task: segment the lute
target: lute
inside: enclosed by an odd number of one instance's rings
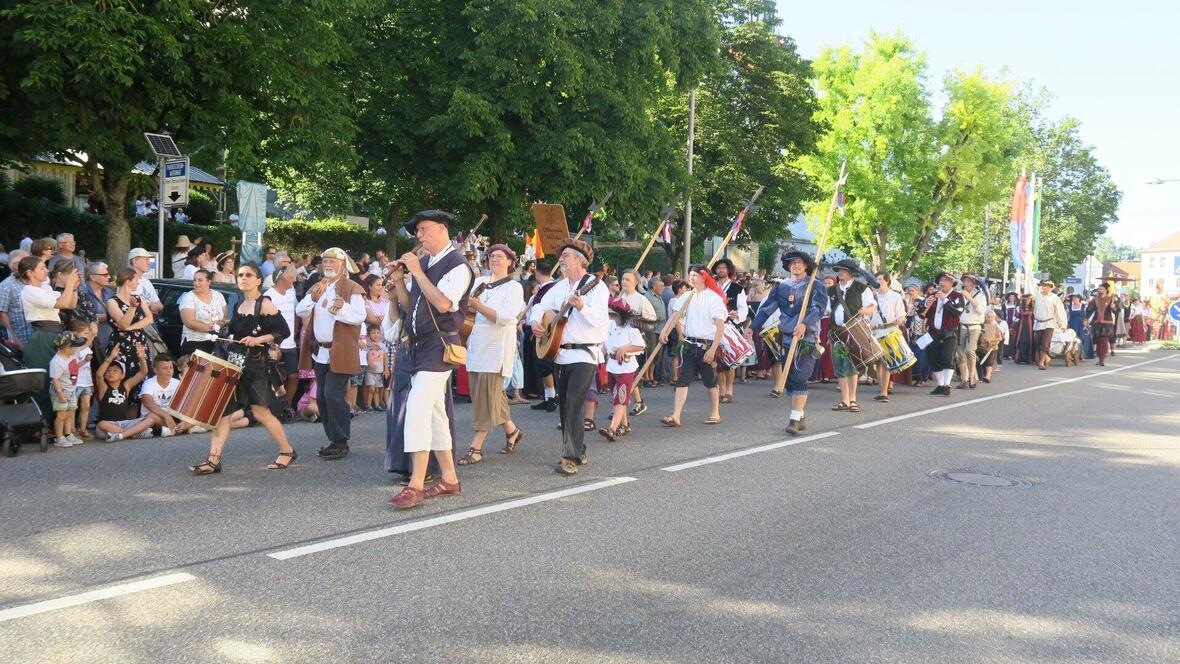
[[[567,301],[558,312],[546,311],[542,319],[542,325],[545,329],[545,333],[536,339],[536,353],[539,358],[553,361],[561,349],[562,338],[564,330],[572,305]],[[578,296],[584,296],[592,290],[600,281],[597,277],[590,275],[586,282],[577,290]]]

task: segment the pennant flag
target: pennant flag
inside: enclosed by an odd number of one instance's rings
[[[592,221],[593,213],[591,212],[586,215],[583,221],[582,228],[582,233],[590,233],[592,228]]]
[[[746,211],[742,210],[735,218],[731,230],[731,239],[736,239],[740,232]]]
[[[843,191],[838,191],[837,196],[837,208],[842,217],[845,213],[845,199]]]
[[[1034,259],[1034,246],[1036,230],[1036,200],[1037,196],[1036,185],[1036,175],[1034,172],[1027,182],[1025,192],[1025,214],[1022,234],[1021,259],[1023,266],[1030,271],[1035,271],[1036,267]]]
[[[545,256],[539,230],[537,226],[534,233],[530,239],[531,244],[534,248],[536,258],[539,260]]]
[[[1010,226],[1010,239],[1011,259],[1014,267],[1018,270],[1022,270],[1026,267],[1023,258],[1024,237],[1027,218],[1027,191],[1028,179],[1022,174],[1017,180],[1014,189],[1011,203]]]
[[[1030,257],[1032,270],[1036,271],[1039,270],[1039,240],[1041,221],[1041,193],[1034,190],[1033,211],[1031,225],[1031,248]],[[1035,174],[1034,176],[1034,186],[1035,184]]]
[[[672,224],[671,220],[665,220],[660,232],[660,241],[667,245],[671,245],[673,241]]]

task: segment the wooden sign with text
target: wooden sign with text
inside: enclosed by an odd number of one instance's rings
[[[558,247],[562,241],[570,237],[568,226],[563,206],[558,204],[535,203],[530,207],[535,219],[537,229],[539,229],[543,250],[546,255],[555,255],[558,251]]]

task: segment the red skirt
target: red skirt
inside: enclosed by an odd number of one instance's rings
[[[1135,343],[1143,343],[1147,340],[1146,337],[1145,327],[1143,321],[1142,316],[1134,316],[1131,321],[1129,336],[1130,340]]]

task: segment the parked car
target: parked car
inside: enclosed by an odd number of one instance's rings
[[[153,279],[152,283],[155,287],[163,305],[162,311],[156,318],[156,325],[162,338],[173,357],[179,357],[183,324],[179,311],[178,302],[183,294],[192,290],[191,280],[179,279]],[[210,286],[225,298],[230,313],[244,300],[241,292],[234,284],[214,283]]]

